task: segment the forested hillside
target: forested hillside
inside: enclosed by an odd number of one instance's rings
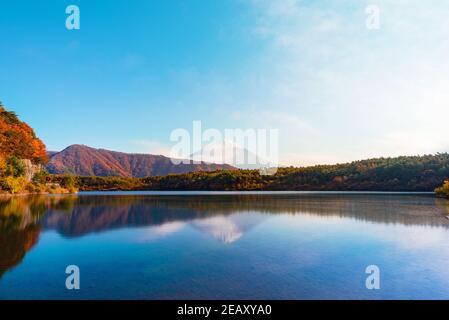
[[[316,190],[331,191],[335,190],[350,191],[432,191],[443,183],[449,176],[449,154],[445,154],[405,157],[372,159],[343,164],[314,166],[301,168],[280,168],[274,176],[261,176],[258,171],[247,170],[207,173],[194,173],[182,175],[163,177],[150,177],[145,180],[145,185],[151,189],[190,190]]]
[[[263,176],[256,170],[235,170],[208,172],[196,172],[184,174],[150,177],[139,179],[111,177],[77,177],[75,184],[82,190],[134,190],[138,189],[151,190],[289,190],[322,191],[427,191],[431,192],[449,178],[449,153],[433,155],[371,159],[344,164],[315,166],[300,168],[279,168],[277,173],[272,176]],[[60,181],[64,176],[54,176],[55,181]]]

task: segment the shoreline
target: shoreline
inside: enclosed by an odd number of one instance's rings
[[[46,195],[73,195],[78,194],[78,192],[72,193],[74,192],[55,193],[48,192],[44,192],[34,193],[26,192],[24,193],[14,193],[16,194],[10,193],[0,193],[0,198],[10,197],[17,196],[29,196]]]
[[[435,192],[425,191],[312,191],[300,190],[296,191],[286,190],[285,191],[279,190],[274,191],[260,190],[262,191],[254,190],[242,191],[236,190],[228,191],[224,190],[220,191],[214,190],[92,190],[90,191],[84,191],[61,193],[52,193],[48,192],[34,193],[21,193],[13,194],[1,193],[0,198],[35,196],[43,195],[41,196],[54,195],[58,196],[67,195],[74,195],[78,196],[89,195],[153,195],[180,195],[184,196],[193,195],[197,196],[202,195],[206,196],[223,195],[416,195],[431,196],[438,199],[449,199],[445,197],[437,195]]]

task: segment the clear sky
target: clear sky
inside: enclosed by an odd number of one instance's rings
[[[74,143],[128,152],[165,153],[170,149],[169,135],[174,128],[192,128],[192,120],[201,120],[205,128],[278,128],[280,132],[280,160],[282,164],[305,165],[317,163],[332,163],[378,156],[411,155],[449,151],[449,2],[438,0],[343,0],[339,1],[251,0],[134,0],[0,1],[0,100],[34,128],[50,150],[60,150]],[[69,31],[65,27],[65,8],[71,4],[79,5],[81,13],[81,29]],[[380,29],[371,30],[366,27],[366,6],[375,3],[380,9]]]

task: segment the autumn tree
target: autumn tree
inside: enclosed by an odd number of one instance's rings
[[[21,159],[30,159],[33,163],[40,164],[45,164],[47,161],[46,149],[44,144],[36,135],[33,129],[29,125],[24,122],[20,121],[16,114],[11,111],[7,111],[0,101],[0,158],[7,159],[11,157],[15,157]]]

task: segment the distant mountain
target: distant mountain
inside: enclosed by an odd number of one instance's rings
[[[139,154],[131,154],[100,149],[96,149],[82,145],[72,145],[60,152],[48,152],[50,159],[47,165],[47,169],[49,173],[58,174],[68,173],[85,176],[114,176],[133,177],[164,176],[170,174],[183,173],[199,171],[231,170],[236,168],[229,165],[223,164],[215,164],[202,162],[201,164],[173,164],[170,158],[161,155]]]
[[[55,155],[56,154],[60,152],[56,151],[47,151],[47,155],[48,159],[49,159]]]

